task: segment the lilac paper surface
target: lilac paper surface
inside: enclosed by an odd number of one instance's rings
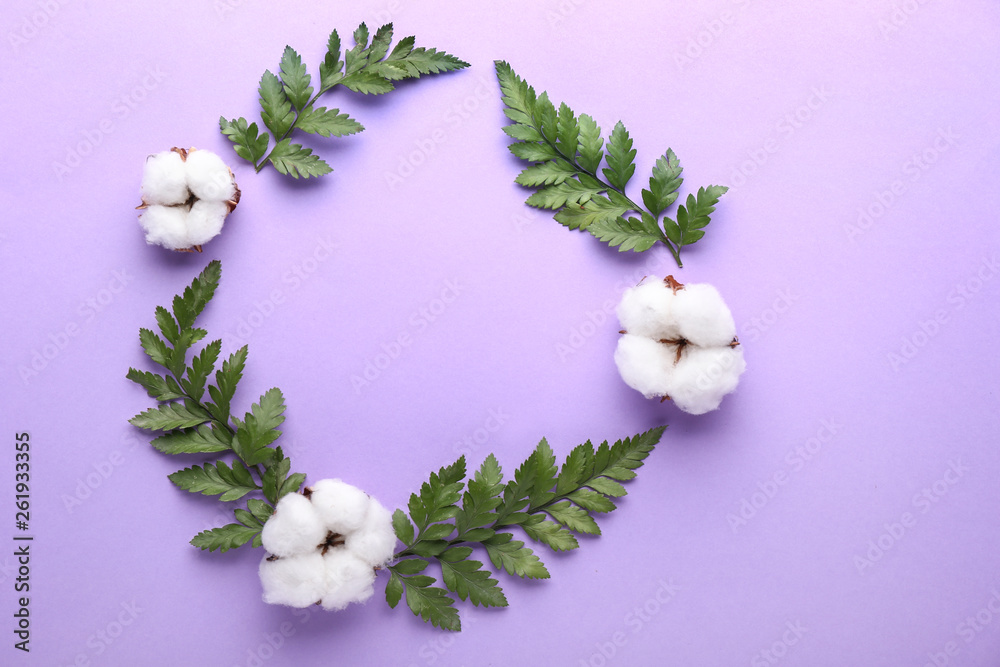
[[[153,5],[15,0],[1,11],[4,159],[0,164],[0,271],[4,280],[0,473],[0,663],[11,665],[614,665],[1000,665],[1000,455],[998,451],[998,232],[1000,8],[989,2],[760,3],[747,0],[689,3],[503,2],[485,6],[456,2],[265,3],[251,0]],[[241,411],[272,385],[283,389],[288,407],[281,444],[308,478],[342,477],[396,508],[435,470],[465,453],[472,468],[493,451],[509,474],[545,435],[560,459],[583,440],[618,439],[664,423],[670,426],[615,513],[600,519],[603,535],[564,555],[538,548],[553,577],[545,582],[500,578],[511,607],[487,611],[459,602],[465,629],[449,635],[383,603],[384,573],[372,601],[340,613],[298,612],[261,603],[256,550],[201,554],[187,540],[225,516],[218,501],[176,490],[165,476],[190,462],[157,454],[127,420],[152,401],[123,377],[130,365],[148,369],[136,332],[213,257],[223,261],[222,285],[200,322],[230,352],[246,342],[251,352],[237,402]],[[523,205],[528,192],[512,183],[522,164],[510,156],[492,63],[502,58],[539,90],[610,127],[623,119],[638,149],[634,196],[668,145],[685,166],[684,194],[709,182],[729,185],[703,241],[689,250],[679,271],[663,247],[641,255],[618,252]],[[340,90],[324,101],[361,120],[367,131],[351,138],[309,141],[336,171],[319,181],[297,182],[240,161],[216,127],[218,116],[257,118],[256,82],[290,43],[315,75],[329,32],[390,21],[405,35],[468,60],[469,70],[419,80],[374,100]],[[618,326],[609,312],[623,289],[642,275],[717,284],[735,314],[750,369],[720,411],[696,418],[643,398],[622,383],[612,361]],[[233,166],[244,200],[203,255],[181,255],[145,245],[134,212],[144,157],[175,145],[214,149]],[[15,436],[30,433],[30,531],[15,529]],[[14,536],[30,534],[30,593],[18,593]],[[30,654],[15,650],[18,597],[30,597]]]

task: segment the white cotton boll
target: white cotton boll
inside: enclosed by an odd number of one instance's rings
[[[375,574],[373,567],[358,558],[346,549],[330,549],[323,557],[326,569],[326,589],[321,601],[323,608],[327,610],[342,610],[351,602],[365,603],[373,594]]]
[[[345,548],[370,566],[382,566],[391,559],[395,550],[397,539],[392,524],[392,513],[372,497],[364,523],[356,530],[346,536]]]
[[[745,370],[746,366],[741,347],[727,347],[704,348],[688,345],[670,375],[668,394],[678,408],[688,413],[698,415],[717,409],[725,395],[735,390],[740,376]]]
[[[737,335],[733,316],[715,286],[705,283],[687,285],[676,293],[673,303],[673,316],[679,329],[680,336],[692,343],[704,347],[722,346],[729,345]]]
[[[214,201],[226,201],[234,196],[236,188],[229,168],[218,155],[206,150],[193,150],[188,153],[185,165],[186,169],[187,186],[197,198]]]
[[[192,245],[188,239],[187,218],[189,212],[187,207],[179,206],[172,206],[150,205],[139,216],[140,225],[146,233],[145,237],[148,244],[160,245],[166,248],[174,250],[187,248]]]
[[[346,535],[360,527],[365,520],[371,500],[368,495],[361,490],[338,479],[323,479],[311,485],[311,500],[327,529],[339,534]]]
[[[190,193],[188,189],[185,163],[181,155],[174,151],[165,151],[148,157],[144,166],[142,183],[140,189],[143,201],[146,205],[173,205],[182,204],[189,199]]]
[[[264,558],[259,567],[259,574],[263,590],[263,600],[269,604],[279,604],[299,608],[306,608],[321,600],[327,589],[328,580],[326,563],[318,551],[291,557],[284,557],[271,560]]]
[[[614,358],[620,374],[625,383],[648,398],[667,394],[669,387],[669,376],[676,354],[676,347],[660,343],[655,340],[632,334],[625,334],[619,339]]]
[[[229,211],[228,205],[224,202],[216,201],[198,200],[192,205],[187,220],[189,241],[191,245],[201,245],[209,241],[220,233]]]
[[[261,535],[263,547],[272,554],[283,557],[306,553],[317,548],[326,539],[327,529],[309,499],[299,493],[290,493],[282,498],[278,503],[273,514],[264,525]]]
[[[626,290],[616,312],[622,328],[630,333],[655,339],[673,339],[677,337],[677,330],[672,313],[672,304],[675,296],[673,290],[661,280],[650,278],[639,285]]]

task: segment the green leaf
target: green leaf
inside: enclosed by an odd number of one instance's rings
[[[490,577],[491,573],[482,569],[482,563],[474,560],[459,560],[452,562],[442,557],[442,580],[447,588],[456,593],[461,600],[470,600],[475,606],[494,607],[504,607],[509,606],[507,600],[497,581]]]
[[[601,494],[589,489],[578,489],[567,496],[573,502],[588,512],[594,512],[605,513],[613,511],[616,507],[614,503]]]
[[[573,505],[568,501],[562,501],[546,508],[546,512],[556,521],[574,532],[598,535],[600,534],[600,530],[593,518],[583,508]]]
[[[413,50],[415,42],[415,37],[411,36],[408,36],[401,39],[393,49],[386,60],[388,62],[397,61],[403,59]]]
[[[215,370],[215,364],[221,350],[221,340],[216,340],[205,346],[200,353],[193,358],[191,367],[187,371],[187,378],[181,378],[181,385],[187,394],[196,401],[200,401],[204,394],[207,377]]]
[[[528,142],[526,143],[513,143],[508,146],[509,150],[518,158],[533,162],[543,162],[558,158],[558,154],[555,148],[543,143]]]
[[[286,478],[279,489],[277,497],[278,502],[279,500],[286,495],[298,492],[304,483],[306,478],[306,475],[302,473],[293,473]]]
[[[539,129],[546,142],[553,145],[557,139],[558,125],[557,112],[553,104],[549,99],[547,93],[543,92],[536,100],[535,110],[537,123]]]
[[[711,215],[714,211],[720,197],[728,191],[728,187],[712,185],[707,188],[699,188],[697,195],[689,194],[685,205],[679,206],[677,212],[677,225],[681,233],[678,245],[689,245],[694,243],[704,236],[703,228],[709,224]]]
[[[414,527],[403,511],[397,508],[393,513],[392,520],[394,531],[398,539],[406,546],[411,546],[414,541]]]
[[[262,524],[267,522],[274,512],[274,508],[260,499],[252,498],[247,501],[248,508],[255,518]]]
[[[567,457],[560,471],[557,482],[556,493],[559,497],[565,496],[579,488],[581,480],[588,476],[593,467],[593,445],[589,442],[575,447]]]
[[[368,57],[369,63],[375,63],[383,58],[387,52],[392,39],[393,31],[393,26],[391,22],[380,27],[373,38]]]
[[[602,443],[595,454],[594,467],[595,475],[607,477],[619,481],[626,481],[635,477],[634,470],[641,467],[643,461],[653,449],[662,435],[664,428],[659,427],[633,437],[617,441],[614,445],[609,448],[607,442]]]
[[[238,459],[231,468],[221,461],[216,464],[207,463],[202,466],[194,466],[176,472],[168,476],[175,485],[184,490],[209,496],[220,495],[219,500],[224,502],[236,500],[260,488],[253,479],[249,471]]]
[[[557,132],[558,146],[563,155],[572,158],[576,156],[578,146],[579,132],[579,125],[570,107],[564,103],[560,105],[558,113]]]
[[[203,550],[224,552],[243,545],[255,538],[260,532],[259,528],[255,529],[236,523],[232,523],[221,527],[201,532],[190,541],[192,545]]]
[[[313,154],[312,149],[304,148],[298,144],[293,144],[286,138],[277,144],[272,151],[268,159],[281,174],[290,175],[295,178],[317,177],[331,172],[329,165],[318,156]]]
[[[579,179],[568,179],[556,185],[548,186],[537,191],[528,198],[526,204],[540,208],[557,209],[570,204],[584,205],[594,196],[605,190],[603,184],[584,174],[580,174]]]
[[[484,542],[488,554],[494,566],[498,568],[503,568],[508,574],[526,578],[540,579],[549,578],[549,573],[544,565],[531,549],[525,547],[523,542],[512,539],[512,535],[508,533],[498,533],[492,538]]]
[[[471,66],[466,62],[445,52],[430,48],[417,47],[410,50],[405,56],[391,57],[387,60],[401,63],[406,67],[411,78],[418,78],[422,75],[433,74],[459,70]]]
[[[596,123],[593,118],[586,114],[580,114],[578,121],[579,133],[579,164],[590,173],[596,173],[603,157],[601,129]]]
[[[179,335],[178,325],[171,313],[165,308],[161,306],[157,306],[155,312],[155,316],[161,333],[168,343],[174,344],[178,341]]]
[[[314,108],[310,106],[302,110],[299,116],[297,127],[306,133],[317,134],[326,137],[339,137],[359,133],[365,129],[362,125],[345,113],[340,113],[338,109]]]
[[[682,170],[678,159],[672,150],[668,149],[664,156],[658,158],[652,171],[652,175],[649,180],[650,190],[642,189],[642,196],[643,202],[653,216],[657,217],[677,199],[678,195],[677,191],[684,180],[681,176]]]
[[[266,132],[259,134],[257,123],[248,123],[246,119],[241,117],[229,121],[224,117],[220,116],[219,122],[221,131],[234,145],[234,149],[238,156],[256,165],[259,160],[266,154],[270,139],[270,135]]]
[[[151,330],[144,328],[140,328],[140,343],[143,349],[154,362],[165,367],[169,366],[172,353],[171,347]]]
[[[210,413],[222,423],[228,423],[230,414],[230,404],[235,392],[238,383],[242,377],[249,348],[245,345],[223,362],[222,369],[216,372],[215,379],[216,385],[208,387],[209,394],[214,402],[206,405]]]
[[[295,109],[302,109],[308,103],[314,91],[310,84],[311,79],[298,53],[289,46],[286,46],[280,65],[281,79],[284,93]]]
[[[514,181],[520,185],[530,187],[534,187],[561,183],[577,174],[575,167],[564,160],[557,158],[554,160],[526,168],[521,173]]]
[[[407,604],[413,613],[435,626],[446,630],[459,631],[461,626],[457,610],[454,606],[454,601],[443,588],[431,586],[435,579],[428,576],[420,575],[403,577],[396,575],[404,587]]]
[[[284,457],[279,446],[275,448],[276,453],[274,458],[265,470],[261,480],[261,488],[265,497],[271,502],[276,504],[279,499],[279,490],[283,484],[290,470],[290,459]]]
[[[240,458],[249,465],[254,465],[271,460],[276,454],[275,450],[268,447],[282,434],[276,429],[284,420],[283,414],[285,407],[281,390],[272,388],[262,395],[260,401],[251,406],[251,412],[246,414],[244,420],[238,424],[233,447]]]
[[[267,69],[261,78],[258,90],[261,109],[261,118],[265,125],[273,134],[278,141],[291,129],[295,119],[291,104],[284,90],[283,84],[279,78]]]
[[[571,229],[587,230],[595,223],[612,223],[622,216],[631,208],[627,205],[618,205],[607,198],[599,195],[593,195],[584,205],[569,204],[557,212],[554,217],[557,221]]]
[[[429,561],[418,558],[410,558],[402,560],[390,567],[393,571],[403,575],[413,575],[418,574],[427,568]]]
[[[346,76],[339,82],[351,90],[364,94],[373,94],[377,95],[389,92],[395,88],[392,82],[385,78],[367,70],[361,70]]]
[[[126,376],[126,378],[143,386],[146,390],[149,396],[159,401],[169,401],[184,397],[183,393],[175,379],[171,376],[162,376],[149,372],[140,371],[131,367]]]
[[[578,548],[578,542],[573,534],[556,523],[545,520],[533,523],[526,523],[521,526],[531,539],[541,542],[556,551],[564,551]]]
[[[530,142],[536,142],[542,139],[540,131],[531,125],[519,123],[515,123],[502,128],[507,135],[514,139]]]
[[[401,577],[394,572],[391,572],[389,581],[386,586],[385,592],[387,604],[394,609],[402,598],[404,587]]]
[[[206,267],[181,294],[174,297],[172,305],[174,315],[182,333],[186,330],[190,333],[192,325],[214,295],[221,277],[221,264],[219,260],[212,260]],[[200,336],[191,336],[189,345],[204,337],[204,332],[199,330]]]
[[[495,61],[495,68],[501,92],[502,101],[509,111],[505,110],[507,116],[518,122],[529,125],[534,125],[536,98],[535,91],[513,71],[509,64],[503,61]]]
[[[597,238],[613,247],[618,246],[621,252],[632,250],[639,252],[647,250],[665,237],[651,218],[642,220],[634,217],[625,218],[619,217],[612,220],[606,219],[593,222],[587,229]],[[649,215],[645,213],[644,218]]]
[[[231,436],[227,431],[207,424],[202,424],[197,427],[171,431],[152,440],[151,445],[159,451],[168,454],[194,454],[223,452],[231,450]]]
[[[150,408],[131,419],[130,423],[145,430],[156,431],[168,431],[193,427],[206,423],[211,419],[210,415],[198,406],[189,402],[182,403],[168,403],[155,408]]]
[[[337,31],[333,30],[328,40],[328,48],[323,61],[320,65],[320,81],[321,87],[320,92],[324,92],[328,90],[338,83],[343,75],[344,61],[340,59],[341,42]]]
[[[637,153],[632,147],[633,143],[623,123],[619,121],[614,128],[607,144],[607,160],[608,167],[602,171],[609,183],[619,190],[624,191],[627,184],[635,170],[634,159]]]

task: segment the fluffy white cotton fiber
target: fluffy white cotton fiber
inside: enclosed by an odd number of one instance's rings
[[[371,565],[363,561],[346,549],[336,549],[330,551],[323,557],[327,576],[327,586],[321,601],[323,608],[329,610],[341,610],[352,602],[364,603],[372,596],[375,571]]]
[[[188,211],[186,207],[181,207],[157,205],[149,205],[139,217],[140,224],[145,231],[147,243],[162,246],[169,249],[176,250],[189,247],[187,225],[187,219]]]
[[[319,551],[292,557],[276,558],[264,558],[259,567],[259,574],[262,584],[264,602],[271,604],[278,604],[301,608],[307,607],[319,601],[326,592],[327,586],[326,565]]]
[[[706,347],[728,346],[736,336],[735,322],[728,307],[715,287],[709,284],[686,284],[683,289],[678,290],[674,296],[672,315],[681,337],[699,346]]]
[[[676,338],[678,334],[672,312],[674,292],[660,280],[649,279],[630,289],[626,290],[617,308],[617,314],[622,328],[633,334],[656,340]]]
[[[263,547],[274,555],[262,562],[260,570],[265,602],[300,607],[320,603],[325,609],[340,610],[352,602],[364,602],[372,596],[376,568],[383,566],[392,558],[396,545],[396,539],[389,511],[363,491],[338,479],[316,481],[304,494],[288,494],[280,500],[272,517],[265,523],[262,534]]]
[[[274,513],[264,525],[261,536],[263,547],[272,554],[284,557],[315,550],[325,539],[328,531],[318,513],[308,498],[299,494],[288,494],[278,502]]]
[[[357,529],[363,523],[371,501],[370,497],[361,490],[338,479],[325,479],[315,483],[310,487],[312,491],[311,499],[313,504],[329,529],[337,533],[346,534]]]
[[[230,169],[217,154],[204,150],[189,151],[185,165],[186,169],[187,188],[197,199],[216,201],[224,201],[233,197],[235,193],[235,187]]]
[[[718,408],[724,396],[734,391],[745,368],[742,349],[739,345],[732,315],[716,288],[707,284],[680,285],[670,275],[662,281],[650,280],[626,291],[618,308],[618,315],[624,331],[615,352],[615,361],[624,382],[648,398],[670,398],[679,409],[692,414],[702,414]]]
[[[240,193],[230,170],[220,157],[208,151],[192,149],[176,149],[149,156],[145,164],[141,186],[142,202],[139,208],[144,210],[139,219],[148,243],[179,251],[201,250],[201,246],[219,234],[229,213],[235,208],[240,198]]]
[[[145,163],[142,182],[140,189],[143,201],[146,205],[175,205],[184,204],[190,196],[187,185],[187,178],[184,160],[179,153],[172,151],[167,151],[148,157]]]
[[[392,526],[391,513],[376,500],[371,498],[367,514],[364,523],[356,530],[348,535],[346,539],[346,547],[359,558],[373,567],[381,566],[390,560],[394,552],[397,540],[395,533]]]

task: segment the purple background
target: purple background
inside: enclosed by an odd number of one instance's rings
[[[1000,456],[997,449],[1000,121],[998,75],[1000,8],[993,2],[774,2],[632,3],[629,9],[585,0],[490,3],[387,1],[343,3],[179,2],[125,9],[114,3],[15,0],[2,9],[4,158],[0,163],[0,272],[3,282],[0,544],[14,544],[14,433],[31,434],[31,655],[13,649],[15,563],[11,546],[0,546],[0,663],[22,665],[243,665],[360,664],[427,665],[1000,665]],[[449,635],[383,603],[384,574],[372,601],[340,613],[298,613],[260,603],[257,549],[203,555],[186,541],[224,516],[221,503],[174,489],[165,476],[187,462],[157,454],[126,420],[152,402],[123,376],[130,365],[149,369],[136,334],[212,257],[223,260],[223,282],[201,322],[229,353],[245,341],[251,354],[237,403],[241,411],[272,385],[285,392],[288,417],[281,442],[308,478],[343,477],[396,508],[435,470],[465,452],[474,467],[492,450],[509,473],[545,435],[561,459],[579,441],[621,438],[663,423],[670,428],[615,513],[600,520],[604,535],[565,555],[539,550],[553,577],[540,583],[500,578],[511,607],[487,611],[460,603],[465,631]],[[606,131],[622,118],[638,148],[634,196],[668,145],[686,167],[683,194],[708,183],[730,184],[703,242],[688,251],[679,272],[664,249],[623,255],[523,204],[528,192],[512,183],[522,165],[508,154],[492,60],[505,59],[537,89],[594,116]],[[336,170],[321,181],[294,182],[269,169],[255,175],[217,131],[218,115],[257,117],[256,82],[291,43],[315,75],[331,28],[346,36],[363,20],[460,56],[473,66],[371,99],[340,90],[324,100],[358,118],[368,130],[352,138],[310,141]],[[604,309],[643,274],[717,284],[735,314],[750,370],[719,412],[696,418],[643,398],[620,382],[612,358],[618,326]],[[221,235],[196,256],[145,246],[134,212],[144,156],[176,145],[212,149],[233,165],[244,199]],[[351,384],[385,349],[397,354],[368,386]]]

